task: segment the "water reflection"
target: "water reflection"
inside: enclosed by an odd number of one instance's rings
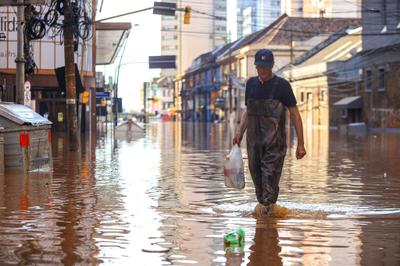
[[[281,193],[278,203],[290,209],[292,214],[283,219],[256,220],[250,215],[257,201],[245,160],[246,186],[243,190],[226,189],[223,182],[222,169],[225,155],[229,152],[232,137],[224,124],[156,123],[148,125],[145,138],[112,139],[112,130],[98,132],[98,140],[82,138],[82,153],[72,153],[67,150],[68,144],[62,135],[54,135],[53,142],[54,172],[37,172],[26,175],[8,174],[0,178],[0,264],[96,265],[101,264],[131,265],[140,260],[145,265],[352,265],[398,265],[400,261],[400,163],[400,141],[397,134],[354,136],[339,135],[326,129],[308,129],[305,136],[308,155],[304,160],[296,161],[294,133],[288,140],[289,148],[282,176]],[[223,245],[223,235],[241,226],[246,232],[244,255],[227,254]]]
[[[247,265],[282,265],[282,259],[280,255],[282,249],[279,243],[278,224],[273,220],[269,222],[268,220],[256,220],[256,229],[254,238],[254,242],[250,249],[252,251],[249,257],[250,263]]]

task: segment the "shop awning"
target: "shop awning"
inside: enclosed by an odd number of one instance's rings
[[[350,96],[352,97],[347,97],[343,98],[335,103],[333,105],[338,108],[347,109],[362,109],[362,100],[361,96]]]
[[[109,22],[96,22],[96,65],[103,65],[112,64],[117,56],[119,51],[124,44],[126,39],[128,38],[131,27],[131,23]]]

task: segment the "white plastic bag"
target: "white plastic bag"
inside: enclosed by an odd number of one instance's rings
[[[236,143],[232,148],[230,153],[227,156],[224,165],[224,178],[225,186],[227,187],[241,189],[245,187],[244,167],[243,160],[240,148]]]

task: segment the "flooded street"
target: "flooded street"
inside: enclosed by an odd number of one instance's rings
[[[242,190],[227,189],[224,185],[223,162],[229,151],[232,138],[224,124],[185,124],[168,122],[150,124],[145,137],[140,139],[120,138],[114,141],[111,132],[99,134],[97,144],[90,140],[82,141],[83,152],[79,154],[67,152],[67,144],[62,136],[55,135],[53,139],[54,173],[41,171],[28,174],[8,174],[0,179],[0,265],[92,265],[103,264],[126,265],[388,265],[400,265],[400,136],[396,134],[371,134],[364,136],[348,136],[322,129],[305,131],[307,155],[304,160],[296,161],[294,141],[290,142],[282,175],[278,204],[289,209],[291,214],[284,218],[254,219],[251,214],[256,204],[254,189],[245,159],[246,188]],[[246,232],[244,255],[237,256],[224,252],[223,235],[241,226]],[[246,154],[244,142],[241,150]]]

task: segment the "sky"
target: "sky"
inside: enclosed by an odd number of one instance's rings
[[[140,111],[143,105],[142,100],[140,97],[140,92],[143,82],[148,81],[153,77],[158,77],[160,73],[160,69],[148,69],[148,56],[160,55],[160,15],[153,15],[152,10],[142,12],[110,20],[107,22],[130,22],[132,26],[124,54],[122,58],[119,79],[119,85],[118,96],[122,98],[124,111]],[[98,0],[98,6],[97,19],[113,16],[153,6],[154,1],[144,0],[140,1],[124,0],[103,0],[103,4],[101,12],[99,12],[102,0]],[[97,66],[96,71],[100,71],[105,73],[106,83],[109,76],[114,76],[116,66],[118,66],[121,56],[116,58],[114,65],[102,66]]]

